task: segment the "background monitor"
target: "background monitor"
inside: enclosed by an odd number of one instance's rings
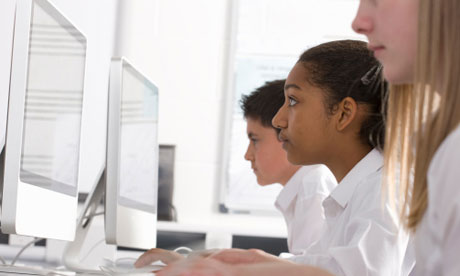
[[[159,144],[159,153],[158,196],[158,221],[177,221],[177,217],[176,210],[173,204],[174,178],[175,149],[175,145],[163,145]]]
[[[119,246],[145,249],[155,247],[156,241],[158,174],[158,160],[159,150],[157,134],[158,124],[158,89],[156,85],[137,70],[125,58],[114,58],[111,63],[109,97],[108,129],[107,137],[106,190],[105,223],[107,243],[115,244]]]
[[[77,213],[77,194],[79,167],[81,123],[87,45],[85,36],[49,2],[44,0],[17,0],[15,23],[7,123],[7,129],[5,147],[1,228],[4,233],[68,240],[73,240],[75,232]]]

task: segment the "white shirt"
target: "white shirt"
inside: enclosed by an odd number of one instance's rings
[[[323,234],[319,241],[311,246],[300,256],[295,256],[289,259],[295,262],[324,268],[336,275],[349,275],[358,276],[373,275],[398,276],[402,274],[402,266],[408,242],[408,235],[400,231],[398,216],[387,203],[382,203],[381,186],[383,159],[382,153],[374,149],[363,158],[345,177],[323,202],[326,219],[326,226]]]
[[[460,125],[442,143],[431,161],[427,176],[428,192],[428,206],[423,219],[417,229],[415,237],[416,257],[416,264],[415,275],[420,276],[429,275],[456,276],[460,275]]]
[[[283,215],[287,225],[288,233],[288,244],[289,252],[293,254],[300,254],[321,236],[321,232],[325,219],[322,204],[323,201],[337,185],[337,180],[327,167],[323,165],[302,166],[290,179],[278,195],[275,205]]]

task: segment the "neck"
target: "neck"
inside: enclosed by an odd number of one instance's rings
[[[292,166],[287,172],[284,178],[279,181],[281,182],[279,182],[282,186],[286,186],[286,185],[288,182],[293,176],[301,167],[302,166]]]
[[[336,178],[339,184],[347,174],[352,170],[354,166],[368,154],[372,149],[369,145],[363,145],[359,144],[361,145],[343,147],[343,146],[334,152],[334,157],[326,162],[327,167],[329,168]]]

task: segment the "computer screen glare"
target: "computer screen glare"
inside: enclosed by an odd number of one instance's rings
[[[157,107],[158,95],[157,88],[150,83],[139,77],[132,67],[123,65],[122,81],[121,112],[120,161],[120,169],[119,200],[121,204],[156,214],[157,205],[157,188],[156,184],[158,176],[158,148],[157,135],[158,113]]]

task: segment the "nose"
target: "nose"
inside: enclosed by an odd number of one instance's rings
[[[286,104],[283,104],[283,105],[278,111],[274,117],[273,116],[272,123],[273,127],[277,128],[278,129],[282,129],[287,127],[286,112]]]
[[[354,31],[359,34],[367,35],[372,31],[373,27],[373,23],[372,19],[367,10],[363,5],[362,2],[364,1],[359,1],[361,2],[357,12],[351,26]]]
[[[244,156],[245,160],[249,161],[253,160],[252,145],[252,144],[253,143],[249,142],[246,152]]]

